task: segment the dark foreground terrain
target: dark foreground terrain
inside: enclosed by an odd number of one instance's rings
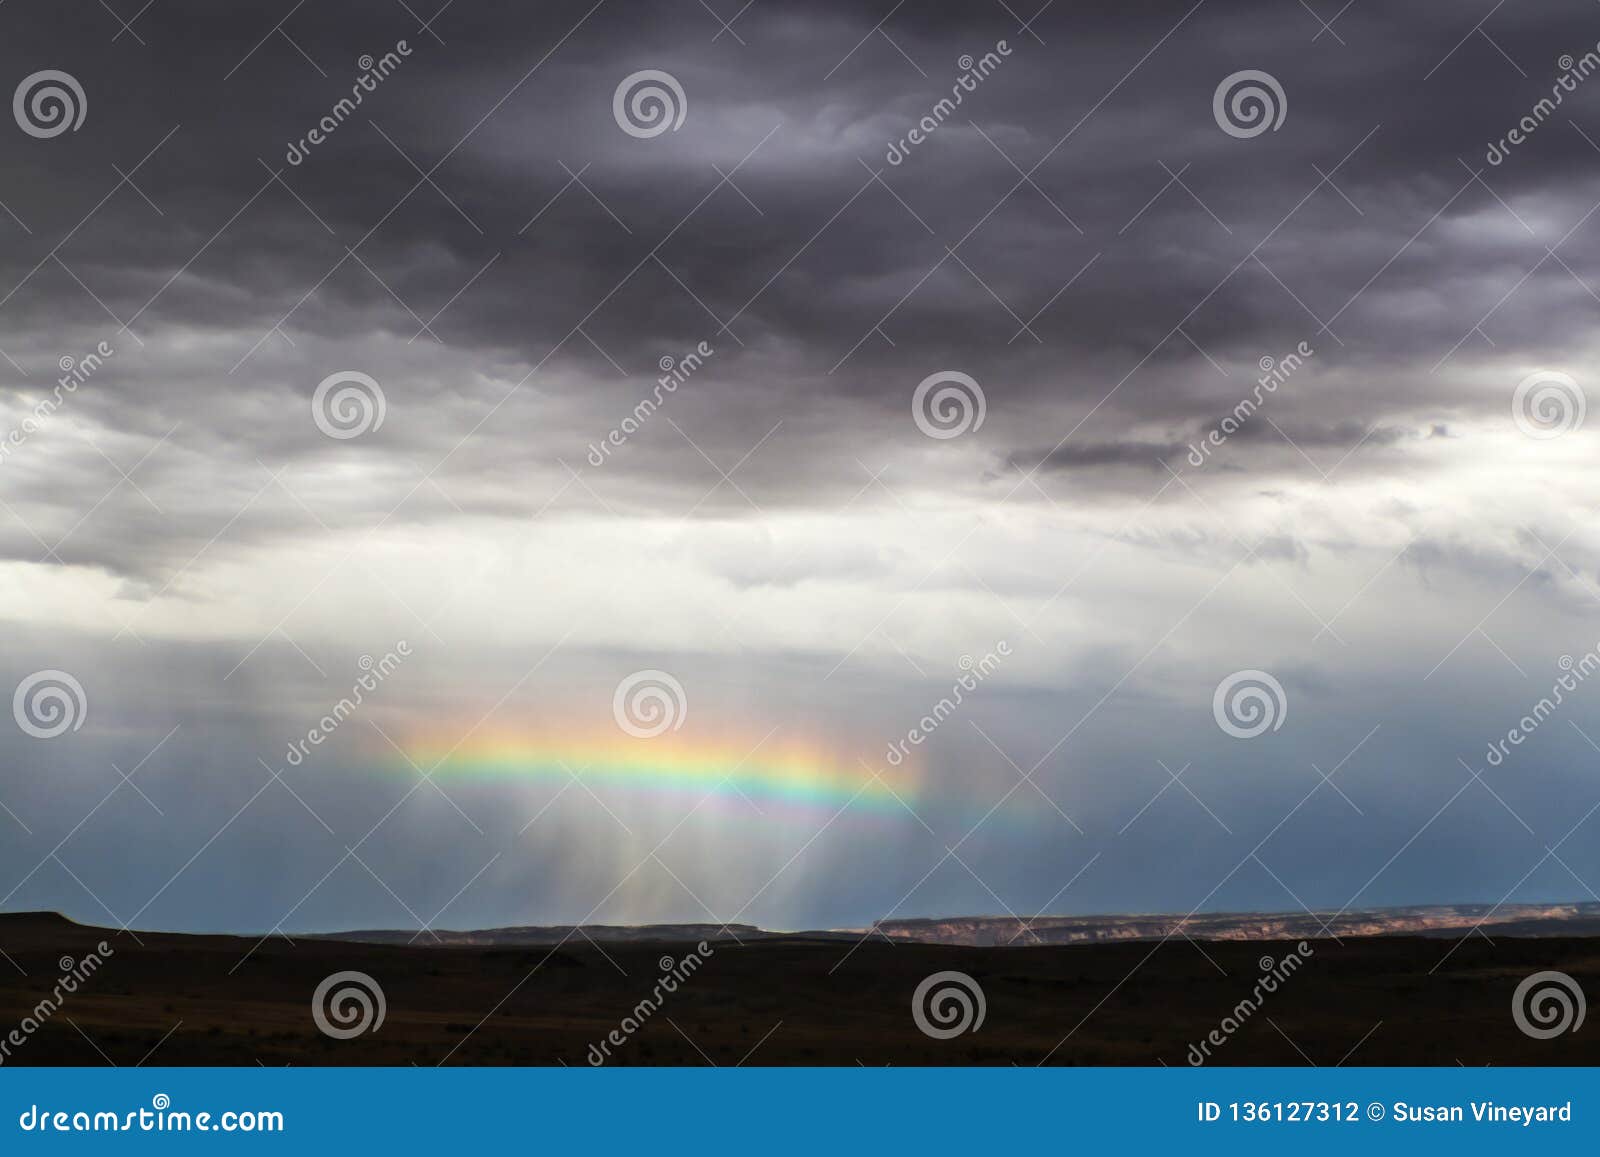
[[[2,1061],[8,1065],[332,1065],[585,1065],[591,1049],[630,1016],[658,984],[664,956],[681,962],[693,944],[626,940],[592,943],[580,933],[560,947],[394,946],[313,939],[207,937],[106,932],[43,914],[0,917],[0,1041],[50,994],[67,960],[81,961],[104,939],[114,954]],[[950,946],[833,936],[719,940],[700,969],[664,999],[607,1063],[641,1065],[951,1064],[1184,1065],[1189,1051],[1252,994],[1266,957],[1280,962],[1295,946],[1283,941],[1150,941],[1012,948]],[[1600,940],[1470,935],[1463,941],[1397,936],[1315,940],[1310,958],[1241,1022],[1208,1064],[1559,1065],[1600,1063],[1600,1022],[1545,1041],[1527,1037],[1512,1020],[1512,995],[1525,976],[1548,969],[1567,973],[1591,994],[1600,994]],[[968,973],[983,989],[988,1010],[980,1029],[945,1041],[924,1036],[912,1019],[912,995],[923,978],[946,969]],[[350,969],[376,979],[387,1001],[382,1028],[345,1041],[322,1034],[312,1018],[312,996],[325,977]]]

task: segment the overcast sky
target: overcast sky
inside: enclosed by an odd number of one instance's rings
[[[725,0],[293,4],[115,0],[0,9],[2,79],[18,93],[0,143],[0,689],[19,692],[0,738],[0,909],[47,908],[115,926],[244,930],[701,920],[853,927],[887,916],[1328,908],[1461,901],[1600,900],[1600,678],[1585,684],[1600,636],[1595,322],[1600,309],[1600,91],[1600,8],[1584,0],[1536,6],[1162,2],[1111,15],[1065,1],[793,5]],[[618,690],[637,672],[665,673],[665,733],[652,720]],[[322,722],[386,654],[394,657],[348,717]]]

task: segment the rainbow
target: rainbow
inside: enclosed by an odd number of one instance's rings
[[[571,736],[518,734],[472,735],[458,744],[423,741],[406,745],[405,756],[419,769],[442,783],[455,779],[520,781],[579,782],[639,792],[739,798],[839,809],[901,810],[901,800],[912,805],[918,793],[919,773],[909,766],[878,769],[825,752],[819,745],[771,740],[759,743],[721,743],[685,740],[671,734],[640,740],[620,735]]]

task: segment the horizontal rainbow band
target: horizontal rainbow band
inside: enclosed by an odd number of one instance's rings
[[[760,799],[824,807],[898,808],[916,797],[917,776],[906,767],[886,769],[876,775],[860,762],[853,765],[809,747],[759,745],[755,748],[687,742],[676,736],[566,740],[544,737],[496,736],[470,738],[456,749],[424,743],[407,747],[406,755],[419,769],[440,779],[466,778],[568,782],[574,777],[590,786]]]

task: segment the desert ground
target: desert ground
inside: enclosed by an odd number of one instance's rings
[[[8,1065],[582,1065],[654,989],[665,957],[682,961],[693,944],[643,941],[591,942],[580,933],[559,947],[391,946],[313,938],[248,938],[117,932],[77,925],[54,915],[0,915],[0,1037],[25,1020],[55,984],[66,956],[80,961],[103,939],[114,954],[3,1061]],[[1186,1065],[1188,1052],[1252,993],[1265,956],[1280,962],[1295,945],[1277,941],[1145,941],[1041,947],[961,947],[831,935],[718,940],[703,963],[605,1062],[618,1065]],[[1544,969],[1564,971],[1590,991],[1600,991],[1600,939],[1473,936],[1461,940],[1396,936],[1313,940],[1311,956],[1206,1061],[1223,1065],[1571,1065],[1600,1063],[1600,1030],[1592,1024],[1546,1041],[1527,1037],[1512,1020],[1512,996],[1522,978]],[[330,973],[364,971],[381,985],[387,1009],[381,1027],[351,1039],[334,1039],[319,1030],[312,1016],[312,994]],[[946,1040],[925,1036],[912,1017],[912,995],[923,978],[946,969],[968,973],[985,993],[982,1027]]]

